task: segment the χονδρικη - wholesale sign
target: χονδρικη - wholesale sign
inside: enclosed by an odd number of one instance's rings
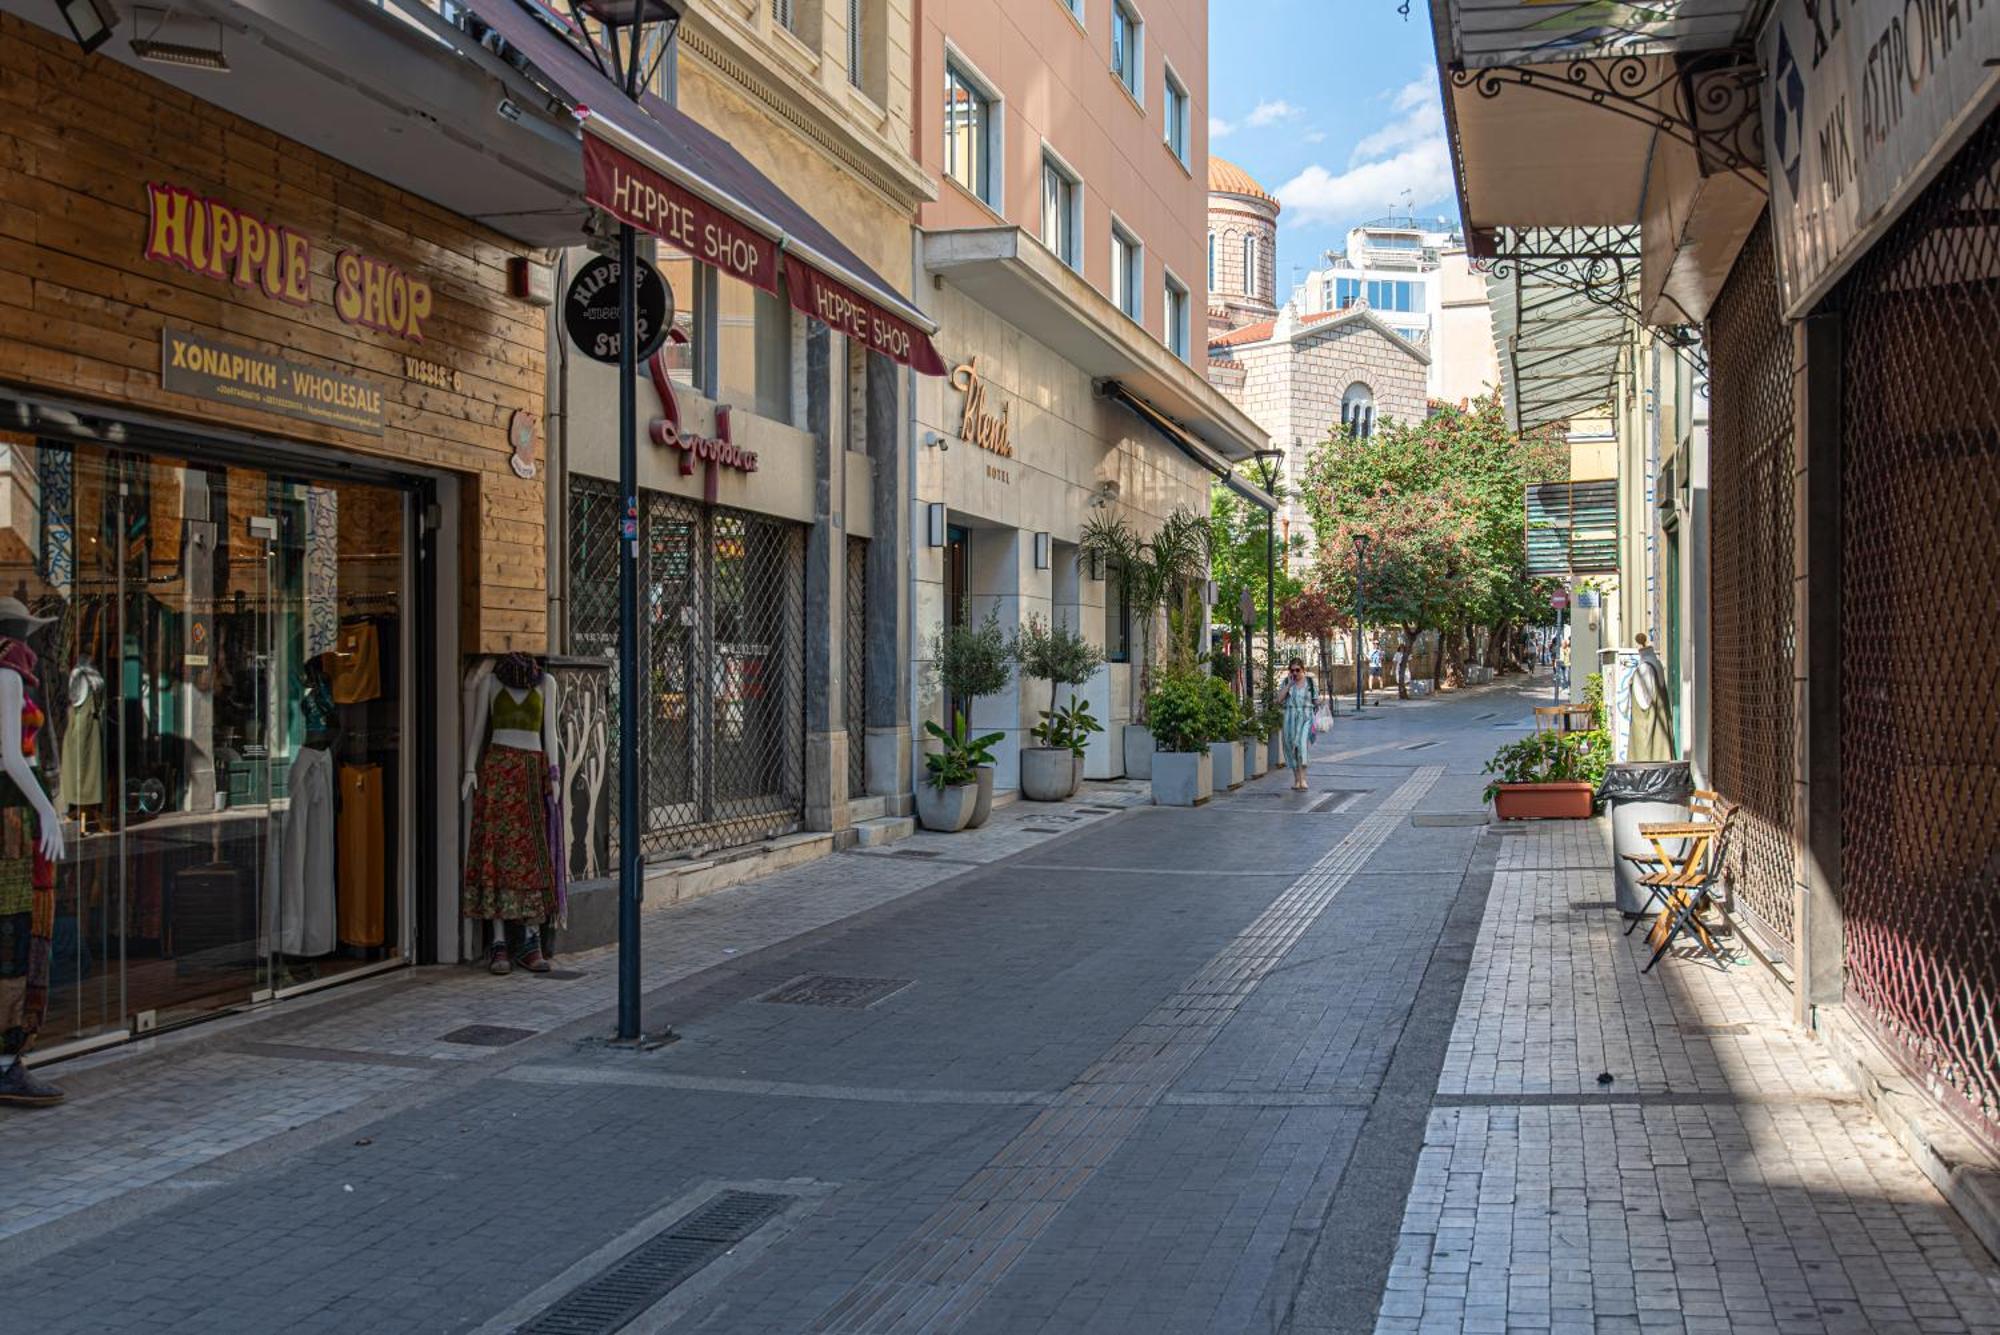
[[[162,331],[162,386],[168,391],[374,435],[383,434],[385,420],[381,388],[363,380],[169,327]]]

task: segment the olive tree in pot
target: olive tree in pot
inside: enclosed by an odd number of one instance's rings
[[[1031,801],[1061,801],[1073,795],[1080,781],[1082,759],[1089,736],[1103,729],[1073,690],[1088,681],[1103,661],[1102,652],[1069,627],[1032,615],[1016,634],[1011,651],[1021,676],[1050,682],[1051,702],[1030,734],[1040,745],[1021,748],[1021,794]],[[1064,688],[1070,688],[1067,703],[1058,701]]]
[[[1202,683],[1208,678],[1191,672],[1163,672],[1147,700],[1147,713],[1156,743],[1151,778],[1154,805],[1195,806],[1209,800],[1213,792],[1212,758],[1208,749],[1209,703]]]
[[[1099,563],[1119,585],[1138,638],[1138,674],[1132,685],[1132,698],[1138,702],[1135,718],[1122,729],[1123,768],[1127,777],[1149,779],[1157,741],[1150,727],[1150,701],[1160,670],[1155,662],[1154,644],[1159,617],[1169,602],[1205,578],[1210,530],[1208,515],[1185,507],[1168,516],[1153,537],[1142,539],[1123,517],[1100,515],[1087,520],[1080,535],[1079,552],[1084,559]]]
[[[949,710],[954,702],[963,702],[968,715],[974,700],[1003,692],[1011,679],[1007,644],[996,613],[991,611],[980,624],[943,625],[933,634],[930,646],[931,671],[935,684],[942,687]],[[992,809],[994,766],[989,753],[975,763],[978,797],[967,828],[978,828],[988,821]],[[951,720],[954,731],[968,730],[969,719],[961,716]]]
[[[1005,737],[998,732],[975,737],[968,735],[963,713],[955,715],[953,728],[948,731],[933,721],[925,721],[926,732],[941,744],[941,749],[925,755],[927,776],[917,784],[915,805],[918,819],[926,830],[951,833],[969,828],[979,797],[977,776],[980,765],[991,766],[990,748]]]

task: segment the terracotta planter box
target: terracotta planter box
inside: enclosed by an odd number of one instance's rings
[[[1594,787],[1586,782],[1565,782],[1500,785],[1494,797],[1495,814],[1499,820],[1567,819],[1588,819],[1592,816]]]

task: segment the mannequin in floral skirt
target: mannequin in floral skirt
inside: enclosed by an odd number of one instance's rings
[[[558,882],[548,817],[556,774],[557,734],[553,683],[539,659],[521,652],[501,657],[489,675],[473,683],[463,792],[473,803],[461,900],[462,916],[495,924],[487,961],[493,974],[510,974],[515,964],[534,973],[549,972],[540,931],[558,916]]]

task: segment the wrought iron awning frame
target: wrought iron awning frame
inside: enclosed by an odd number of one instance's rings
[[[1762,76],[1754,54],[1737,46],[1684,54],[1577,57],[1562,63],[1468,67],[1461,62],[1451,65],[1447,76],[1452,89],[1471,89],[1483,99],[1498,99],[1509,87],[1532,90],[1598,107],[1661,132],[1695,150],[1707,168],[1729,172],[1762,193],[1769,194],[1763,163],[1759,98]],[[1657,103],[1662,92],[1670,95],[1666,110]]]
[[[1638,279],[1641,228],[1635,225],[1588,227],[1504,227],[1475,229],[1469,240],[1469,266],[1498,280],[1516,276],[1537,278],[1578,295],[1600,307],[1622,314],[1637,326],[1653,328],[1660,339],[1687,359],[1700,381],[1708,380],[1707,361],[1698,325],[1649,322],[1633,295]]]

